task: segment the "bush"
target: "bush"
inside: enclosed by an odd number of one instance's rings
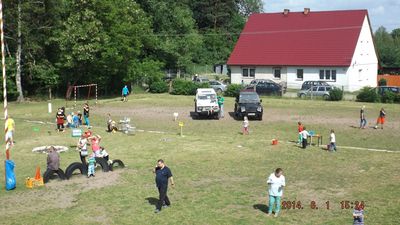
[[[387,103],[394,103],[396,99],[397,95],[394,93],[390,91],[385,91],[382,96],[381,98],[382,102]]]
[[[171,94],[178,95],[195,95],[196,93],[197,88],[208,88],[210,87],[208,83],[196,83],[192,81],[179,79],[175,79],[173,82],[172,86],[173,90],[171,93]]]
[[[397,94],[394,100],[395,103],[400,103],[400,94]]]
[[[381,78],[378,82],[378,86],[387,86],[387,80],[383,78]]]
[[[154,82],[150,85],[149,89],[151,93],[163,93],[168,92],[168,88],[169,90],[168,84],[163,81],[156,81],[158,82]]]
[[[239,84],[230,84],[227,88],[225,92],[224,93],[225,96],[233,97],[237,97],[239,94],[240,90],[242,90],[244,88],[243,85]]]
[[[343,99],[343,91],[341,89],[337,88],[334,88],[329,91],[330,96],[329,100],[332,101],[339,101]]]
[[[380,97],[375,90],[369,87],[363,87],[360,92],[357,96],[357,101],[364,102],[378,102],[380,101]]]

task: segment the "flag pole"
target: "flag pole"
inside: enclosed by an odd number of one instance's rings
[[[3,11],[3,4],[2,0],[0,0],[0,28],[1,44],[2,64],[2,68],[3,88],[3,98],[4,110],[4,114],[5,122],[7,122],[6,120],[8,116],[7,103],[7,98],[6,79],[6,72],[5,55],[4,36],[4,30]],[[6,147],[6,157],[7,161],[9,158],[9,149],[10,145],[9,140],[8,141],[5,133]],[[5,131],[6,132],[7,132],[6,128]]]

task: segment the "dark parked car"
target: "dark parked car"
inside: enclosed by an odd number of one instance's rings
[[[272,81],[266,80],[261,80],[263,81],[259,81],[256,85],[250,85],[245,88],[245,90],[252,90],[256,91],[259,95],[276,95],[281,96],[282,94],[282,86]]]
[[[315,87],[316,86],[332,86],[327,83],[328,82],[322,81],[304,81],[302,85],[301,90],[307,90],[311,88],[311,86]]]
[[[262,120],[263,112],[263,108],[261,104],[262,101],[257,93],[253,91],[241,91],[236,99],[234,111],[235,115],[236,118],[243,119],[244,116],[248,116],[250,118],[252,117],[257,119]]]
[[[378,86],[380,87],[376,87],[376,90],[379,95],[382,95],[387,91],[391,92],[395,94],[400,94],[400,87],[392,86]]]

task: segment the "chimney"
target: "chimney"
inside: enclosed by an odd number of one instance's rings
[[[284,10],[283,14],[286,15],[288,15],[290,11],[289,9],[284,9]]]
[[[310,12],[310,8],[304,8],[304,13],[303,11],[304,15],[308,15]]]

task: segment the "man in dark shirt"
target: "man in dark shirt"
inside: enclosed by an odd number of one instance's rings
[[[153,173],[155,173],[155,177],[156,185],[158,189],[159,193],[159,201],[156,207],[155,213],[160,213],[162,206],[169,207],[170,205],[171,204],[167,195],[168,184],[168,180],[170,180],[172,186],[174,186],[173,176],[170,169],[165,165],[163,160],[159,159],[157,162],[157,166],[154,168]]]

